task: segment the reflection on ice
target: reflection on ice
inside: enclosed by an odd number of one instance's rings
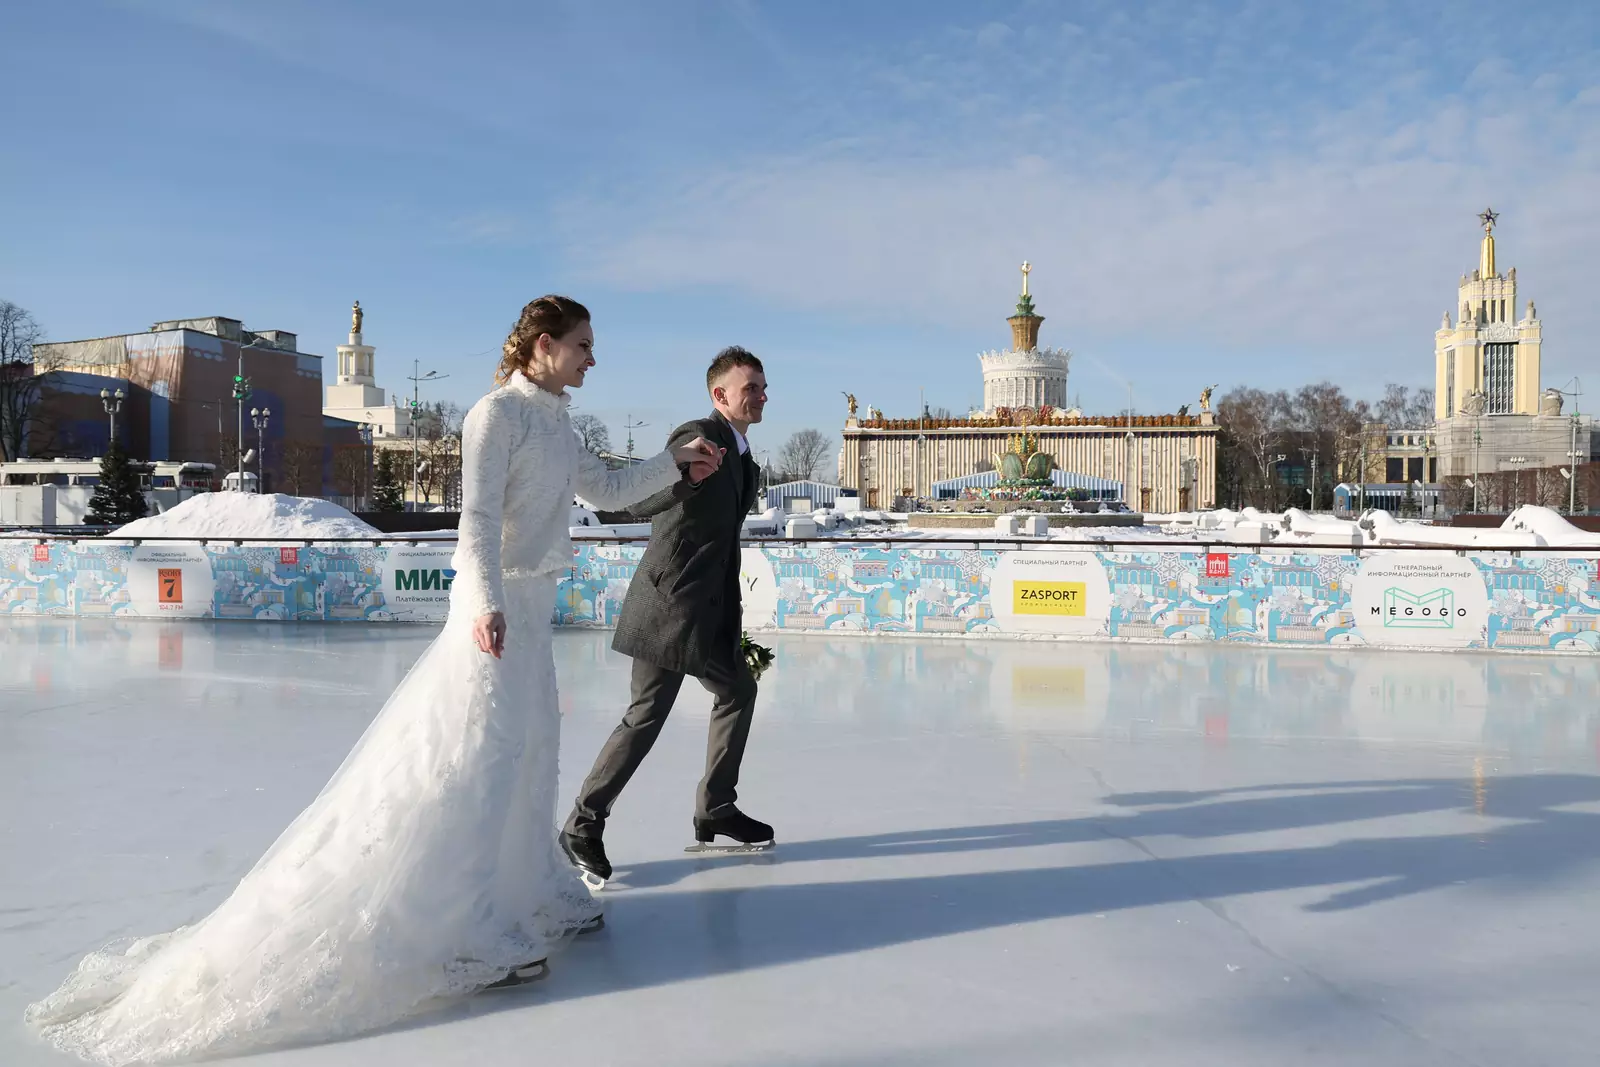
[[[1200,734],[1212,739],[1289,738],[1481,744],[1527,754],[1594,756],[1600,736],[1600,660],[1588,657],[1534,659],[1500,654],[1298,650],[1215,645],[1191,646],[946,639],[886,640],[775,635],[778,663],[764,684],[763,704],[808,717],[924,727],[973,723],[1083,735]],[[424,626],[336,626],[13,618],[0,628],[0,684],[13,694],[116,693],[118,705],[142,699],[213,706],[218,701],[273,706],[310,701],[364,704],[370,714],[438,630]],[[604,633],[563,631],[556,638],[568,705],[591,681],[586,675],[625,668]],[[698,700],[685,699],[687,715],[699,715]]]

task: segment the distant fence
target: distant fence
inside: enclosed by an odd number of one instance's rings
[[[751,630],[955,636],[1040,636],[1124,640],[1565,652],[1600,653],[1600,550],[1391,548],[1373,549],[1248,548],[1175,542],[1085,546],[983,541],[959,543],[889,538],[875,541],[748,542],[742,552],[745,622]],[[159,618],[440,622],[448,611],[453,544],[403,539],[291,542],[141,540],[138,544],[83,538],[0,538],[0,614]],[[613,626],[644,547],[639,540],[578,542],[569,568],[559,576],[555,625]]]

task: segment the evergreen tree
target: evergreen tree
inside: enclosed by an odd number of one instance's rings
[[[377,512],[404,512],[404,498],[394,466],[394,455],[390,450],[384,449],[378,452],[373,490],[373,500],[372,505]]]
[[[120,444],[113,441],[101,461],[98,485],[92,498],[86,518],[91,525],[120,526],[146,516],[148,508],[137,470]]]

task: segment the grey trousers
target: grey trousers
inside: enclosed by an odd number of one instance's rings
[[[611,808],[652,747],[678,695],[685,675],[635,658],[632,671],[632,702],[621,722],[610,735],[582,786],[564,831],[580,837],[601,837]],[[698,786],[695,817],[715,818],[735,808],[737,782],[757,697],[757,683],[735,645],[729,654],[712,659],[699,682],[714,698],[708,738],[705,774]]]

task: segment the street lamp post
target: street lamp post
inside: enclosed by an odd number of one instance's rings
[[[358,435],[363,444],[364,466],[364,477],[360,487],[360,497],[363,509],[370,510],[370,498],[373,455],[372,451],[373,425],[369,423],[364,422],[358,424]]]
[[[1481,435],[1481,416],[1476,413],[1462,409],[1457,412],[1458,415],[1470,415],[1474,418],[1473,441],[1473,476],[1469,484],[1473,488],[1472,511],[1477,514],[1479,507],[1478,483],[1481,479],[1480,459]],[[1452,450],[1454,447],[1454,434],[1452,433]]]
[[[645,427],[649,424],[643,422],[635,423],[631,421],[631,413],[625,415],[626,447],[626,455],[631,465],[634,455],[634,440],[632,430]]]
[[[1310,465],[1310,480],[1308,484],[1309,510],[1314,514],[1316,510],[1317,494],[1317,481],[1316,474],[1317,470],[1318,452],[1314,447],[1301,447],[1302,456],[1309,459]]]
[[[1512,464],[1515,472],[1515,491],[1516,503],[1519,507],[1522,501],[1520,472],[1523,464],[1527,463],[1527,457],[1519,455],[1506,458],[1506,462]]]
[[[1135,436],[1130,427],[1125,436],[1124,477],[1124,499],[1131,510],[1134,502],[1134,462]],[[1132,394],[1130,385],[1130,406],[1128,420],[1131,428],[1131,400]]]
[[[408,378],[413,382],[414,394],[410,407],[411,413],[410,425],[413,447],[413,471],[411,495],[411,511],[416,512],[419,499],[419,458],[418,454],[419,436],[418,417],[420,413],[420,382],[425,381],[438,381],[450,376],[431,371],[424,375],[420,373],[420,360],[414,360],[414,374]]]
[[[1427,495],[1427,486],[1436,482],[1430,469],[1432,441],[1424,438],[1424,465],[1422,470],[1423,492],[1425,498]],[[1436,521],[1438,517],[1437,513],[1438,495],[1436,491],[1429,505],[1431,519]]]
[[[1575,502],[1578,465],[1580,454],[1577,448],[1577,438],[1579,426],[1579,418],[1575,411],[1571,419],[1571,442],[1569,446],[1568,458],[1571,469],[1571,474],[1569,478],[1569,517],[1575,513]]]
[[[237,372],[234,378],[232,396],[236,404],[237,414],[237,491],[243,491],[244,456],[245,450],[243,443],[244,415],[243,404],[251,392],[251,383],[243,374],[243,353],[245,346],[242,342],[239,347]]]
[[[108,447],[115,444],[116,438],[116,417],[120,411],[125,393],[119,388],[113,393],[105,389],[100,391],[104,409],[108,415],[109,421],[109,430]]]
[[[250,411],[252,422],[258,433],[257,461],[258,465],[258,493],[264,492],[264,433],[270,419],[270,409],[266,408],[257,409],[253,407]]]

